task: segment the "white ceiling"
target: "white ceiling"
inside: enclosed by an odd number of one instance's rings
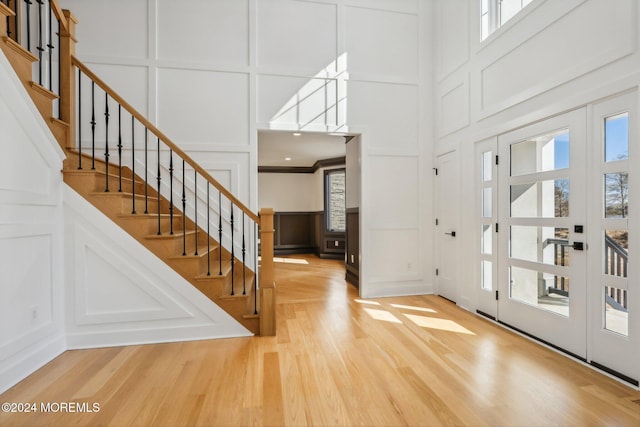
[[[301,132],[300,136],[296,136],[290,131],[258,131],[258,166],[274,166],[307,167],[313,166],[315,161],[345,156],[346,152],[345,137],[318,133]],[[288,157],[292,159],[288,161],[284,159]]]

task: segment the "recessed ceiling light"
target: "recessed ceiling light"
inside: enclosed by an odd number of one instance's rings
[[[297,132],[293,133],[294,136],[301,136],[301,133]]]
[[[291,161],[291,157],[285,157],[285,161]]]

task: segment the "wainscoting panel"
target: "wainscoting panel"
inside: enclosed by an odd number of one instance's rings
[[[247,330],[180,276],[68,187],[65,187],[65,213],[67,296],[67,344],[69,348],[79,348],[229,337],[251,335]]]
[[[418,77],[418,18],[417,14],[400,13],[354,7],[347,7],[346,13],[347,19],[351,24],[347,26],[346,49],[348,60],[350,77],[359,80],[366,80],[411,83],[417,83]]]
[[[165,60],[196,62],[227,66],[247,66],[249,59],[248,27],[249,23],[249,0],[243,0],[189,1],[157,0],[157,7],[158,59]],[[197,9],[198,13],[192,13]]]
[[[247,74],[167,68],[159,68],[158,73],[158,126],[171,138],[183,144],[246,144],[249,139],[249,79]]]
[[[367,128],[366,137],[367,149],[389,153],[408,153],[415,154],[418,149],[419,115],[417,86],[383,83],[361,82],[350,80],[348,86],[349,99],[347,116],[349,121],[349,126],[362,126]]]
[[[338,57],[337,46],[337,5],[333,4],[313,2],[304,2],[288,0],[272,0],[267,2],[260,1],[256,2],[257,12],[257,64],[261,71],[294,70],[302,75],[313,76],[334,61]]]
[[[136,0],[100,2],[81,0],[65,0],[60,4],[63,8],[71,10],[75,16],[80,17],[88,14],[96,17],[90,24],[82,19],[77,27],[77,39],[82,42],[77,44],[77,52],[79,56],[99,54],[104,57],[146,59],[149,55],[149,39],[148,0]],[[96,52],[92,47],[97,45],[101,47],[100,52]],[[126,31],[118,31],[117,28],[126,29]],[[117,27],[113,25],[117,22]]]
[[[436,62],[436,75],[438,80],[442,80],[469,60],[469,34],[470,30],[469,19],[469,2],[438,1],[436,7],[437,18],[434,23],[440,38],[437,51],[438,59]]]
[[[0,172],[0,394],[64,351],[65,347],[63,315],[64,303],[62,208],[62,177],[60,172],[64,155],[45,122],[6,58],[0,50]]]
[[[359,288],[360,247],[359,249],[359,208],[348,208],[346,211],[347,232],[346,237],[346,280],[350,283]]]
[[[438,114],[439,118],[438,125],[438,133],[441,137],[461,129],[469,125],[470,121],[470,97],[469,76],[467,72],[462,76],[456,76],[457,78],[452,77],[450,82],[442,85],[440,89],[441,91]]]

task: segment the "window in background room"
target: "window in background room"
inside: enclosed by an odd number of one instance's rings
[[[345,190],[345,169],[325,170],[325,214],[327,231],[338,232],[344,232],[346,229],[346,218],[345,211],[346,207]]]

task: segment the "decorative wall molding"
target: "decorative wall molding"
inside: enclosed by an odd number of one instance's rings
[[[64,192],[65,207],[66,261],[67,290],[66,301],[68,309],[66,314],[67,348],[81,348],[201,339],[208,339],[252,335],[247,330],[175,272],[66,185]]]

